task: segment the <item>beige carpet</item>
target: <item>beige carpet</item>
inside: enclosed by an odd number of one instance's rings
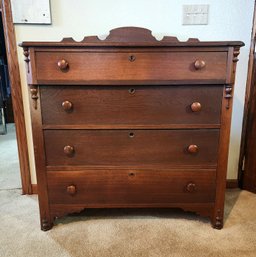
[[[18,157],[17,143],[15,130],[15,126],[12,122],[11,124],[7,124],[7,134],[5,135],[0,135],[0,189],[8,189],[21,188],[21,184],[20,171]]]
[[[201,218],[196,215],[176,210],[87,210],[83,215],[71,216],[59,220],[57,225],[50,231],[44,232],[39,229],[39,222],[37,200],[37,196],[21,196],[19,190],[0,190],[0,256],[9,257],[42,257],[48,256],[53,257],[88,257],[134,257],[138,256],[153,257],[163,257],[167,256],[176,257],[209,257],[256,257],[256,195],[245,191],[233,190],[228,191],[226,195],[226,219],[224,228],[220,231],[211,228],[208,219]]]

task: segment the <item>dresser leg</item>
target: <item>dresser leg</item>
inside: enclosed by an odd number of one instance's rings
[[[47,219],[42,219],[41,222],[41,229],[42,231],[46,231],[50,230],[53,226],[53,223],[48,221]]]
[[[213,228],[218,229],[222,229],[223,227],[223,213],[222,215],[220,210],[218,210],[217,213],[218,214],[213,216],[211,221]]]

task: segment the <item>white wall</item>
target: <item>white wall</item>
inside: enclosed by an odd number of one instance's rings
[[[253,10],[254,6],[254,0],[208,0],[204,1],[192,0],[178,0],[174,1],[166,0],[110,0],[106,1],[100,0],[51,0],[52,20],[52,25],[15,25],[17,42],[26,41],[49,41],[60,40],[64,37],[72,37],[77,40],[82,40],[85,35],[107,35],[108,31],[114,28],[124,26],[135,26],[144,27],[152,30],[154,35],[159,39],[165,35],[171,35],[176,36],[181,40],[185,40],[189,37],[196,37],[202,40],[242,40],[246,46],[242,48],[237,68],[237,72],[234,102],[229,159],[228,174],[228,178],[233,179],[237,178],[237,169],[238,163],[244,100],[244,93],[246,84],[248,57],[249,52]],[[209,25],[182,26],[182,4],[209,4]],[[19,60],[23,90],[23,95],[25,106],[28,136],[29,144],[30,148],[29,152],[30,156],[32,173],[32,183],[36,183],[34,167],[32,142],[26,83],[22,51],[19,47]]]

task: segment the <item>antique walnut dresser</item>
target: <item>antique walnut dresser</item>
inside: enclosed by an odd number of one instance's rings
[[[112,30],[104,41],[95,36],[87,37],[80,43],[68,37],[59,42],[23,42],[27,76],[31,105],[32,123],[41,223],[42,230],[49,230],[53,225],[54,219],[73,212],[78,212],[86,208],[145,207],[176,207],[210,217],[213,227],[220,229],[223,225],[224,196],[225,188],[233,89],[237,60],[242,42],[201,42],[194,38],[182,43],[173,37],[165,37],[159,41],[154,38],[149,30],[141,28],[127,27]]]

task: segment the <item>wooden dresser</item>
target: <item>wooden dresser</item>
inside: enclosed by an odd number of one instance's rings
[[[213,227],[220,229],[223,225],[224,196],[225,190],[233,89],[237,58],[242,42],[201,42],[196,39],[190,39],[186,42],[179,42],[175,37],[165,37],[159,41],[154,38],[149,30],[141,28],[127,27],[112,30],[106,40],[99,40],[97,36],[87,37],[81,42],[76,42],[71,38],[66,38],[59,42],[23,42],[27,76],[30,96],[33,134],[41,223],[42,230],[47,230],[52,227],[54,219],[69,213],[81,211],[85,208],[146,207],[176,207],[210,217]]]

